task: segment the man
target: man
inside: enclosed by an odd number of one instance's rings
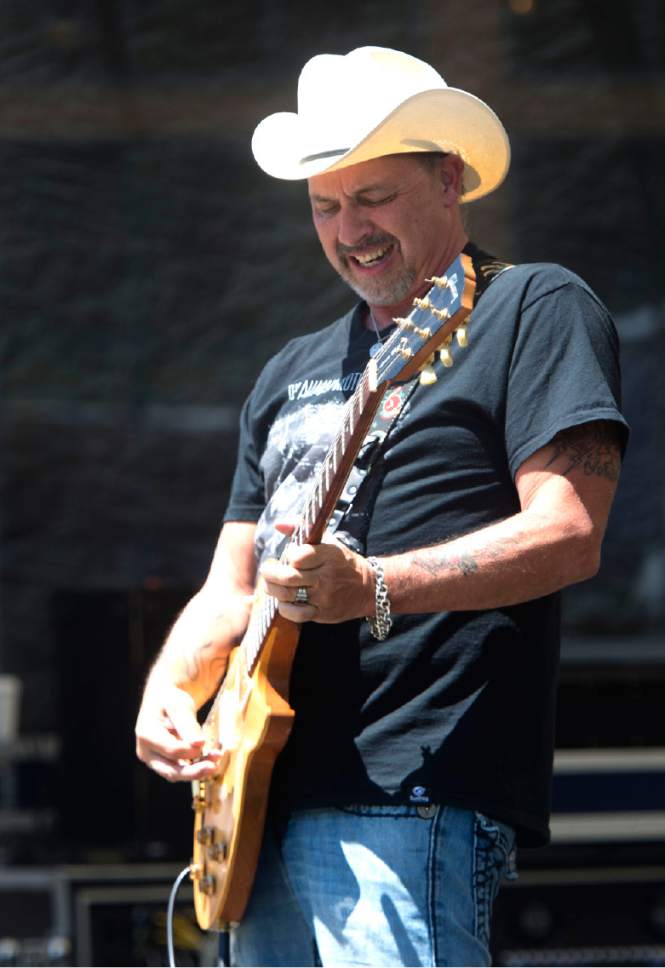
[[[468,93],[448,88],[431,66],[398,51],[363,47],[343,56],[315,56],[300,74],[298,114],[274,114],[257,127],[252,148],[261,167],[278,178],[308,178],[314,224],[327,259],[362,299],[347,316],[318,332],[292,341],[266,366],[243,410],[238,465],[225,521],[209,576],[176,623],[148,680],[137,727],[137,755],[168,780],[189,780],[213,775],[220,754],[204,748],[195,712],[215,690],[229,651],[244,633],[258,570],[283,616],[303,625],[291,679],[291,703],[297,712],[291,736],[277,763],[262,856],[247,914],[232,936],[235,963],[263,965],[358,964],[487,964],[492,903],[517,843],[535,845],[547,842],[558,646],[559,590],[595,574],[627,432],[620,414],[616,333],[604,307],[580,279],[555,265],[503,267],[468,243],[459,206],[497,188],[509,167],[509,144],[500,122],[488,107]],[[411,387],[359,490],[364,527],[318,545],[289,546],[284,561],[276,555],[302,507],[302,489],[337,430],[344,401],[367,362],[371,344],[381,342],[463,249],[472,257],[479,281],[468,347],[434,385]]]

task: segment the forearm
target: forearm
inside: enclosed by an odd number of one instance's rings
[[[184,689],[192,696],[198,708],[214,693],[225,672],[230,651],[241,639],[247,624],[249,612],[249,603],[246,596],[238,594],[228,594],[222,604],[210,592],[204,589],[193,597],[176,620],[149,675],[146,690],[158,689],[166,684]]]
[[[567,585],[590,577],[597,569],[599,543],[586,527],[563,526],[560,521],[533,510],[527,510],[477,531],[442,544],[381,559],[394,614],[448,610],[487,609],[511,605],[555,592]]]

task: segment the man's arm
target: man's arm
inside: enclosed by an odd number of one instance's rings
[[[247,626],[256,576],[253,544],[255,524],[243,522],[229,522],[223,527],[207,579],[202,587],[187,604],[174,624],[148,677],[136,725],[136,755],[164,778],[171,780],[193,780],[209,775],[214,769],[218,754],[213,752],[202,758],[204,738],[195,713],[215,691],[225,671],[230,650],[241,640]]]
[[[394,614],[493,608],[511,605],[555,592],[567,585],[592,577],[599,567],[601,546],[620,471],[619,427],[611,422],[592,422],[563,431],[520,466],[515,481],[521,508],[517,514],[477,531],[438,545],[380,559]],[[337,622],[374,613],[374,576],[365,560],[337,543],[293,549],[289,566],[271,562],[262,567],[269,592],[280,600],[280,613],[295,621]],[[297,585],[307,585],[311,606],[291,605]]]

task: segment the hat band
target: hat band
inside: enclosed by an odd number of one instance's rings
[[[323,159],[342,155],[347,153],[351,149],[347,148],[342,149],[338,149],[321,152],[305,156],[300,159],[300,164]]]

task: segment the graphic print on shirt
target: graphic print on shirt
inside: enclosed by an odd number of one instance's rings
[[[308,403],[301,407],[281,414],[272,425],[260,463],[265,488],[266,506],[257,524],[255,540],[255,552],[259,562],[268,557],[279,557],[287,539],[273,528],[277,521],[292,520],[300,515],[309,484],[326,455],[341,423],[345,399],[341,395],[325,402]]]

